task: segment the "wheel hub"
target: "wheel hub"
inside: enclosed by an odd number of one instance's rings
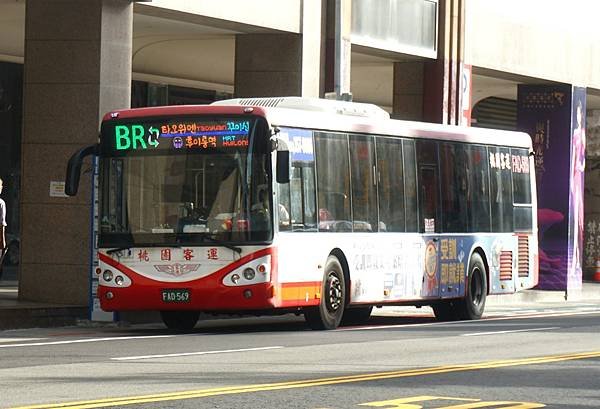
[[[328,306],[331,311],[336,311],[340,308],[342,301],[342,294],[343,294],[341,286],[341,282],[337,276],[333,274],[330,274],[328,280]]]

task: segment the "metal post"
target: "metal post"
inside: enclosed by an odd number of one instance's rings
[[[350,92],[350,61],[351,41],[350,37],[351,27],[351,0],[335,0],[335,46],[334,91],[337,100],[344,100],[348,101],[352,100],[352,95]]]

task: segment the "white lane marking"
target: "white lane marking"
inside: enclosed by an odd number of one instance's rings
[[[62,345],[82,343],[102,342],[111,341],[135,340],[140,339],[167,338],[175,337],[177,335],[156,335],[154,336],[138,336],[116,337],[97,338],[81,339],[61,341],[54,341],[44,342],[28,343],[1,345],[0,344],[0,348],[29,347],[36,346],[45,346]]]
[[[123,357],[119,357],[111,358],[111,360],[123,361],[132,360],[137,360],[159,358],[179,357],[190,356],[205,355],[216,354],[229,353],[242,352],[257,351],[277,349],[285,348],[282,346],[272,346],[268,347],[263,347],[228,350],[203,351],[199,352],[177,353],[171,354],[151,355],[135,356]]]
[[[461,336],[475,336],[490,335],[503,334],[514,333],[525,332],[536,331],[549,330],[560,329],[560,327],[547,327],[543,328],[531,328],[527,329],[511,330],[495,331],[487,332],[471,333],[461,334]]]
[[[532,318],[542,318],[568,316],[589,315],[597,315],[600,311],[600,310],[594,311],[572,312],[554,313],[550,314],[546,313],[541,313],[524,315],[504,316],[506,315],[496,316],[485,315],[483,319],[470,321],[440,321],[425,323],[415,323],[372,326],[360,326],[335,329],[335,331],[352,331],[373,330],[399,328],[410,327],[438,326],[455,325],[476,325],[482,322],[529,319]],[[403,318],[404,316],[399,315],[398,318]]]
[[[46,338],[0,338],[0,343],[20,342],[33,341],[37,341],[45,339],[48,339]]]

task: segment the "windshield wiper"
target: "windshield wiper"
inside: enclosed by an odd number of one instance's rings
[[[241,254],[242,250],[241,248],[233,245],[221,240],[215,238],[215,237],[208,234],[203,234],[198,237],[201,237],[203,241],[208,242],[222,246],[232,250],[239,254]]]
[[[136,245],[131,244],[133,245],[119,247],[112,249],[106,251],[107,254],[111,254],[119,252],[125,250],[129,250],[133,247],[158,247],[177,248],[181,248],[181,244],[164,244],[160,243],[162,244],[141,245],[136,244]]]
[[[241,248],[233,245],[209,235],[205,234],[204,235],[195,236],[201,238],[203,242],[207,242],[219,245],[227,248],[232,250],[241,255],[242,250]],[[181,248],[183,244],[164,244],[160,244],[144,245],[135,245],[135,247],[158,247]],[[118,247],[105,252],[109,255],[115,253],[125,250],[131,249],[134,245]],[[178,242],[181,240],[178,236],[177,240]]]
[[[127,250],[132,249],[130,248],[134,246],[127,246],[123,247],[119,247],[112,249],[106,251],[106,253],[110,255],[111,254],[123,251],[123,250]]]

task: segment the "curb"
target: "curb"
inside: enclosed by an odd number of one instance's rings
[[[46,328],[68,326],[75,326],[79,320],[88,318],[88,308],[75,306],[71,307],[67,306],[65,307],[50,307],[4,308],[0,309],[0,330],[36,328]]]

